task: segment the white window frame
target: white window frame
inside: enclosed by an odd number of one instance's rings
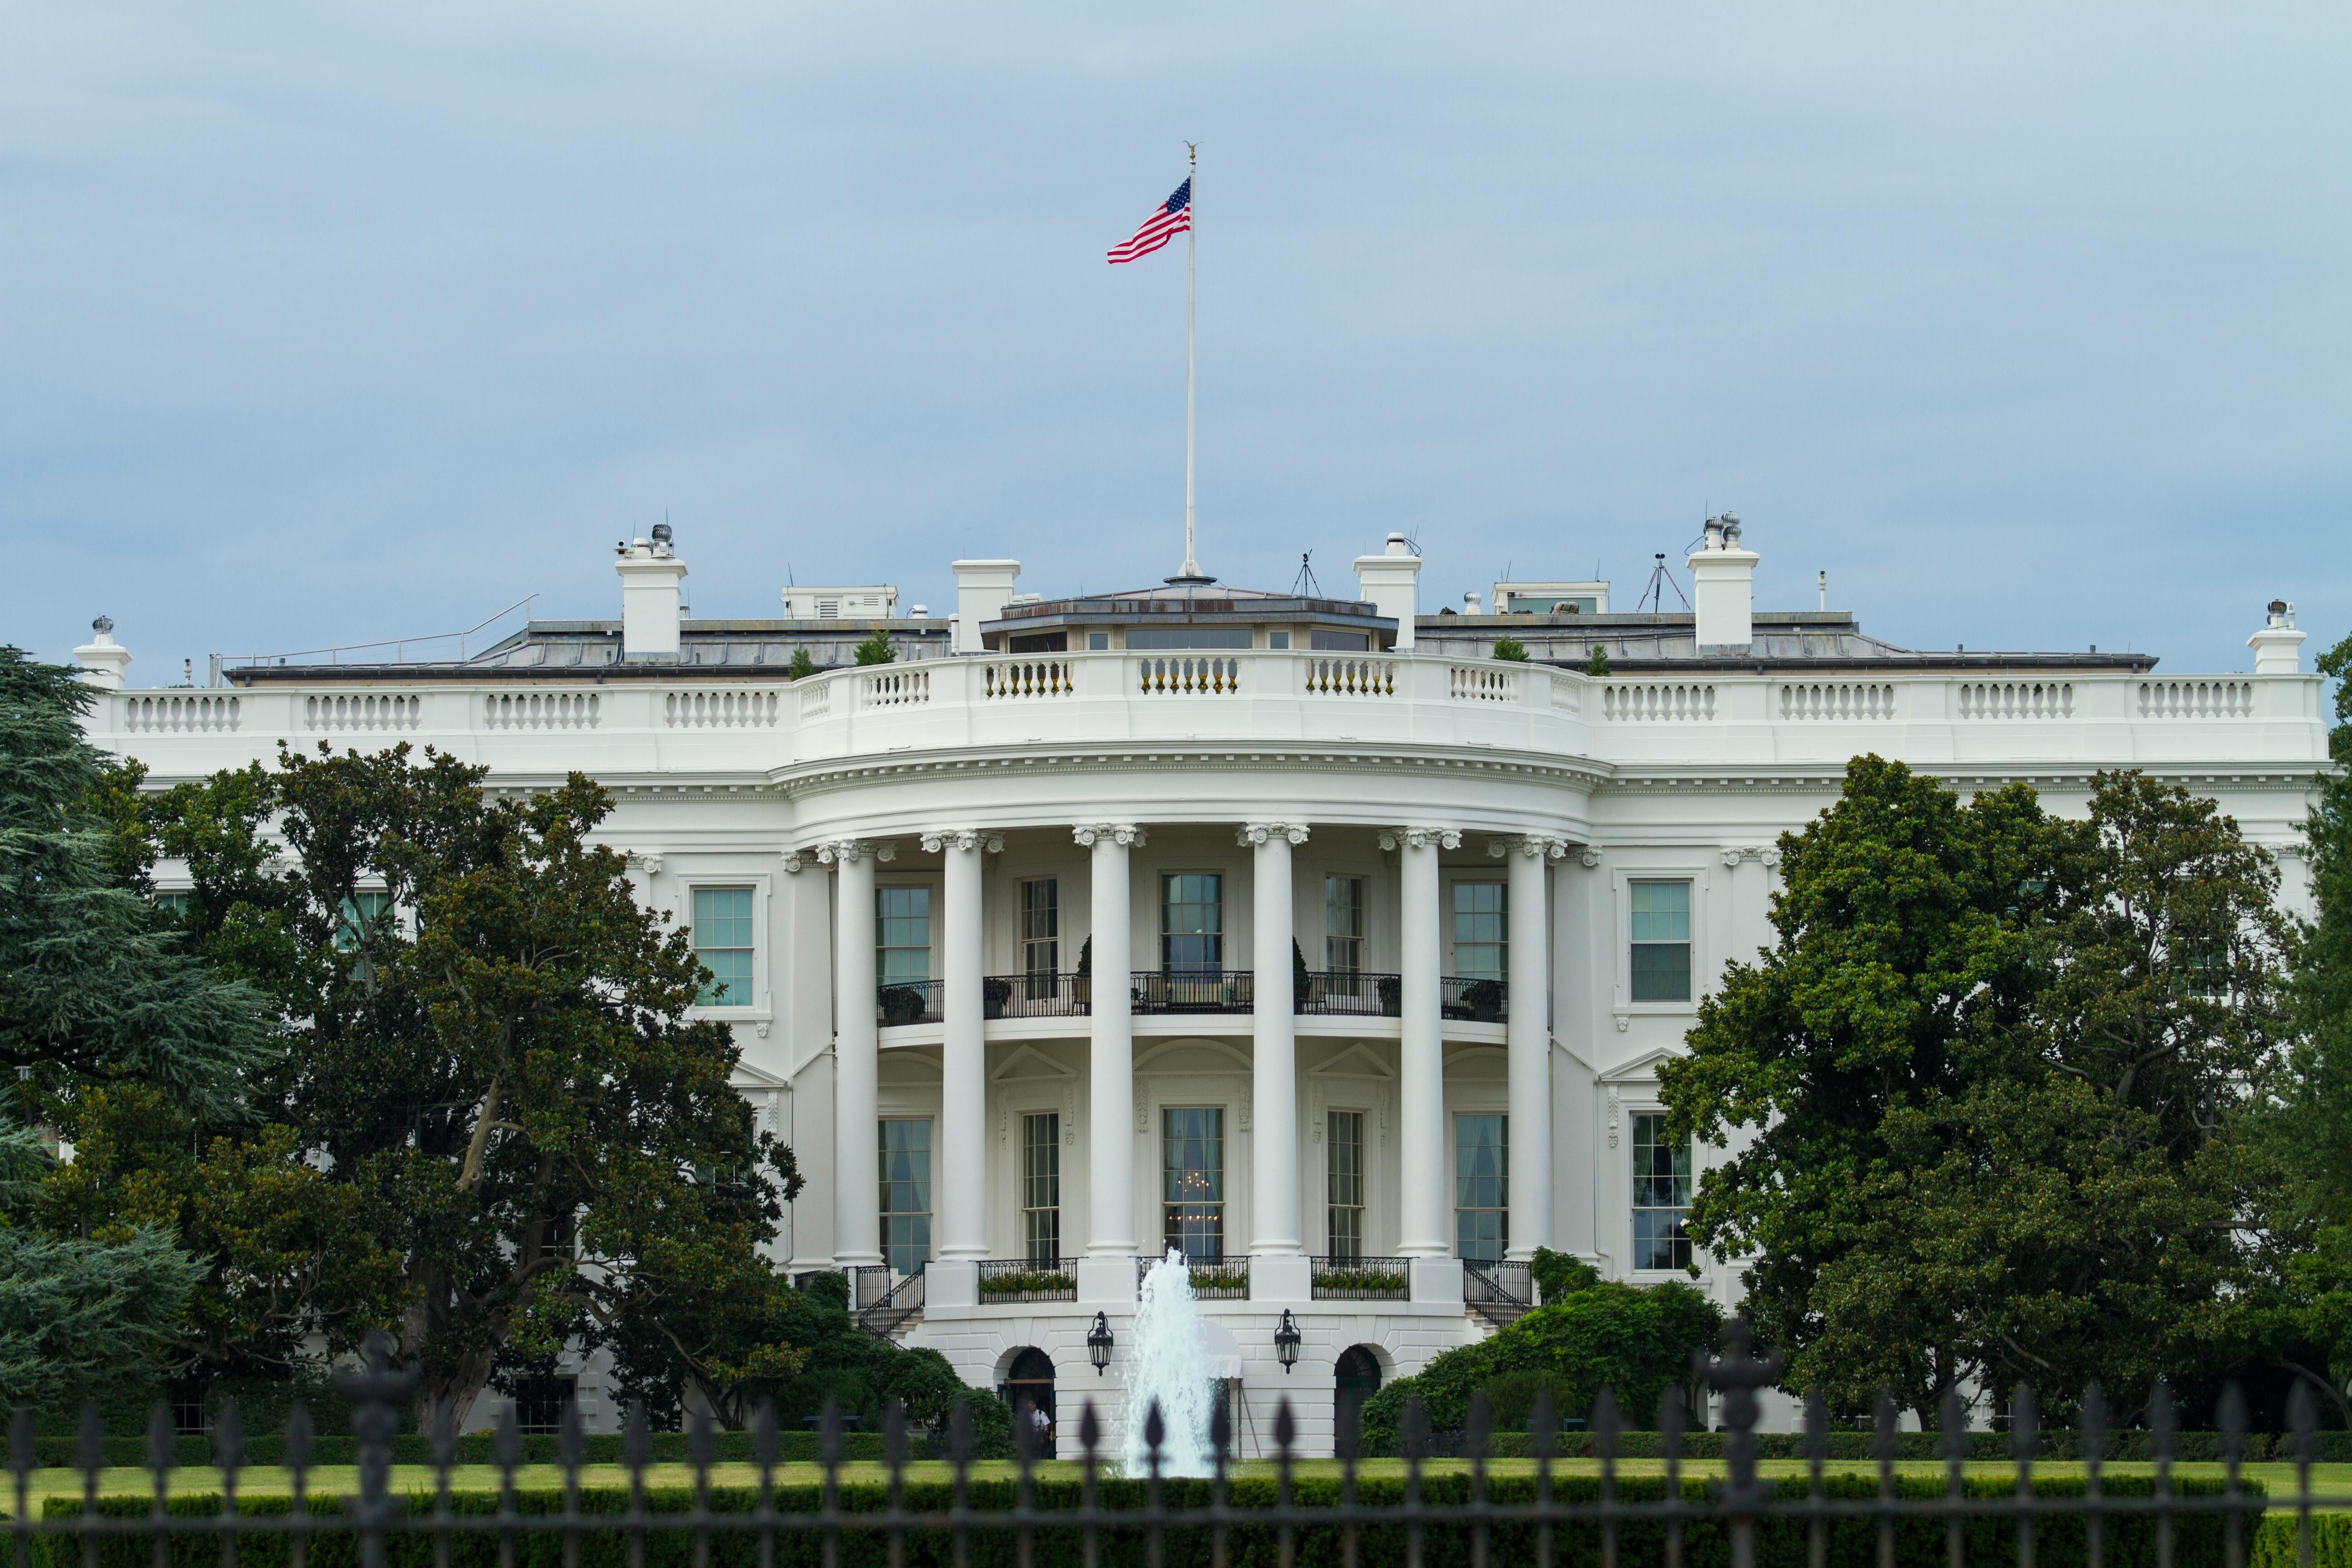
[[[1645,1283],[1674,1279],[1690,1283],[1690,1277],[1683,1268],[1654,1269],[1634,1267],[1633,1163],[1633,1118],[1640,1115],[1666,1116],[1666,1108],[1654,1098],[1646,1100],[1621,1100],[1619,1110],[1622,1129],[1616,1179],[1622,1197],[1620,1236],[1627,1277]],[[1696,1138],[1690,1139],[1692,1194],[1695,1198],[1703,1170],[1702,1156],[1703,1145]],[[1706,1266],[1705,1250],[1692,1242],[1692,1263],[1704,1270]]]
[[[1703,862],[1661,858],[1654,860],[1641,859],[1612,866],[1613,1015],[1621,1019],[1634,1016],[1685,1016],[1695,1015],[1703,998],[1711,994],[1714,963],[1708,942],[1712,892],[1709,875]],[[1633,1002],[1631,998],[1631,884],[1636,881],[1664,881],[1685,880],[1692,884],[1690,951],[1692,994],[1687,1002]]]
[[[1463,977],[1456,952],[1455,918],[1455,889],[1464,886],[1493,886],[1501,889],[1504,939],[1500,943],[1506,984],[1509,972],[1509,886],[1507,875],[1483,870],[1448,871],[1442,879],[1440,918],[1443,922],[1443,973],[1449,977]]]
[[[929,892],[927,934],[929,976],[932,982],[941,981],[943,875],[918,870],[907,872],[877,874],[875,884],[875,894],[892,889],[920,888]],[[866,912],[864,922],[875,952],[877,981],[880,980],[880,947],[877,923],[878,909],[870,907]]]
[[[750,1005],[707,1005],[698,1003],[687,1009],[688,1018],[768,1025],[774,1020],[771,971],[770,931],[771,877],[767,873],[749,871],[730,874],[719,869],[680,872],[677,879],[677,907],[682,912],[682,924],[691,933],[695,891],[699,889],[751,889],[752,892],[753,996]]]

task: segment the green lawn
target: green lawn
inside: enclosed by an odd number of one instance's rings
[[[2314,1491],[2340,1508],[2352,1509],[2352,1462],[2314,1466]],[[34,1498],[81,1496],[84,1479],[78,1470],[57,1468],[34,1471],[29,1488]],[[2294,1488],[2294,1469],[2289,1463],[2265,1463],[2244,1466],[2244,1476],[2265,1486],[2276,1509]],[[123,1467],[100,1472],[100,1491],[111,1495],[152,1495],[152,1482],[142,1469]],[[313,1494],[348,1494],[358,1487],[355,1467],[315,1468],[309,1484]],[[291,1489],[287,1471],[255,1468],[240,1473],[240,1490],[247,1495],[282,1494]],[[219,1473],[213,1468],[190,1467],[171,1472],[174,1495],[213,1493],[219,1489]],[[451,1471],[453,1490],[495,1491],[499,1477],[493,1466],[465,1466]],[[520,1467],[515,1480],[520,1489],[554,1489],[562,1484],[561,1468],[550,1465]],[[394,1490],[431,1492],[435,1474],[429,1467],[401,1466],[392,1472]],[[757,1484],[757,1469],[751,1465],[719,1465],[710,1471],[713,1485],[745,1488]],[[659,1465],[645,1472],[649,1487],[690,1486],[693,1471],[685,1465]],[[626,1486],[627,1469],[610,1465],[583,1468],[583,1485],[598,1488]],[[779,1484],[813,1486],[822,1479],[821,1468],[812,1463],[778,1466]],[[887,1468],[877,1462],[845,1465],[844,1479],[872,1484],[887,1479]],[[945,1463],[919,1462],[908,1466],[909,1479],[945,1480],[953,1473]],[[1310,1459],[1295,1466],[1296,1475],[1337,1477],[1337,1461]],[[1664,1470],[1663,1460],[1621,1460],[1621,1475],[1657,1475]],[[1359,1474],[1396,1476],[1404,1468],[1400,1460],[1369,1460],[1359,1466]],[[1758,1468],[1766,1476],[1802,1476],[1801,1461],[1763,1461]],[[2080,1463],[2044,1462],[2034,1467],[2036,1476],[2080,1476]],[[1597,1474],[1597,1460],[1557,1460],[1554,1474]],[[1008,1479],[1016,1472],[1009,1462],[976,1464],[974,1475]],[[1720,1461],[1685,1461],[1684,1475],[1706,1478],[1721,1474]],[[2220,1478],[2223,1468],[2218,1464],[2176,1465],[2177,1475]],[[1534,1464],[1524,1459],[1493,1461],[1492,1474],[1528,1474]],[[1941,1476],[1939,1460],[1899,1463],[1906,1475]],[[1969,1474],[2008,1476],[2013,1468],[2003,1461],[1969,1464]],[[1073,1462],[1041,1465],[1040,1473],[1075,1480],[1080,1468]],[[2148,1475],[2151,1465],[2116,1463],[2105,1467],[2108,1475]],[[1468,1467],[1461,1460],[1427,1463],[1424,1473],[1460,1472]],[[1272,1475],[1272,1462],[1253,1459],[1239,1467],[1238,1474]],[[1832,1474],[1874,1474],[1867,1464],[1831,1464]]]

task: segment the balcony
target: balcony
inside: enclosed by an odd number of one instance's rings
[[[1496,979],[1446,976],[1440,979],[1441,1015],[1448,1020],[1489,1023],[1507,1021],[1507,982]]]
[[[885,1027],[942,1023],[944,982],[937,980],[917,981],[884,981],[877,985],[877,1024]]]
[[[1037,973],[984,978],[982,983],[983,1017],[989,1020],[1040,1017],[1090,1016],[1092,976],[1082,973]]]
[[[1250,1258],[1239,1255],[1211,1261],[1191,1261],[1187,1267],[1192,1292],[1196,1300],[1247,1300],[1249,1296]],[[1138,1288],[1160,1259],[1139,1256],[1136,1260]]]
[[[1305,994],[1298,999],[1297,1012],[1304,1015],[1400,1017],[1402,983],[1399,974],[1325,971],[1307,973]]]
[[[1318,1300],[1406,1300],[1410,1299],[1410,1269],[1408,1258],[1318,1255],[1311,1258],[1311,1299]]]
[[[1136,1016],[1223,1014],[1250,1013],[1254,1004],[1254,972],[1246,970],[1135,972],[1132,975],[1132,1011]]]
[[[982,1305],[1005,1305],[1035,1302],[1075,1301],[1076,1295],[1075,1269],[1059,1258],[1040,1261],[1026,1259],[989,1259],[979,1263],[978,1294]]]

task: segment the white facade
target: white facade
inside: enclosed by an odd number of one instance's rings
[[[258,669],[219,689],[119,689],[125,653],[105,637],[91,647],[94,742],[147,763],[157,786],[273,755],[278,744],[432,745],[524,790],[585,770],[617,797],[603,837],[629,855],[648,904],[728,934],[712,967],[742,979],[721,1006],[743,1049],[739,1082],[808,1178],[777,1247],[794,1270],[851,1268],[872,1298],[906,1273],[924,1228],[921,1310],[898,1331],[946,1352],[971,1383],[1002,1382],[1024,1347],[1049,1354],[1065,1408],[1093,1396],[1113,1415],[1121,1357],[1098,1379],[1083,1343],[1097,1311],[1123,1342],[1137,1266],[1165,1236],[1171,1148],[1195,1250],[1247,1261],[1247,1293],[1204,1306],[1243,1368],[1244,1441],[1289,1394],[1312,1443],[1329,1441],[1335,1363],[1359,1345],[1391,1376],[1491,1330],[1457,1254],[1561,1248],[1632,1280],[1669,1278],[1670,1244],[1639,1247],[1635,1150],[1651,1158],[1658,1063],[1676,1049],[1713,975],[1766,943],[1778,838],[1827,806],[1853,754],[1894,756],[1964,790],[2026,779],[2058,810],[2079,810],[2095,771],[2136,766],[2211,796],[2283,860],[2289,898],[2304,892],[2296,836],[2326,752],[2318,677],[2301,673],[2284,605],[2256,636],[2260,673],[2158,677],[2147,657],[1916,655],[1866,641],[1843,616],[1751,614],[1737,531],[1711,531],[1699,616],[1414,616],[1412,559],[1400,546],[1361,559],[1362,601],[1297,601],[1202,587],[1048,603],[1009,597],[1015,563],[970,563],[951,653],[934,625],[917,661],[784,679],[780,629],[643,626],[633,598],[623,657],[608,625],[582,641],[536,628],[464,666]],[[1361,1256],[1409,1277],[1409,1300],[1318,1300],[1316,1258]],[[982,1279],[1027,1266],[1053,1227],[1075,1299],[1008,1302]],[[882,1161],[920,1142],[928,1180],[886,1217]],[[668,556],[623,552],[623,576],[676,590]],[[1506,630],[1559,664],[1498,663],[1479,655]],[[1279,1368],[1272,1334],[1286,1310],[1304,1336],[1296,1369]],[[1705,1288],[1730,1301],[1736,1268],[1696,1258]],[[1463,1172],[1491,1143],[1508,1196]],[[1593,641],[1618,646],[1608,678],[1582,672]],[[1053,1149],[1059,1190],[1025,1179]],[[1293,942],[1312,977],[1292,1006]]]

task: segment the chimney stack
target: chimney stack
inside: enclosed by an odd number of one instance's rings
[[[617,546],[616,568],[623,587],[623,655],[625,659],[676,660],[680,653],[681,580],[688,574],[685,563],[674,557],[671,528],[667,522],[654,526],[651,540],[641,539]]]
[[[1412,552],[1402,532],[1389,532],[1383,554],[1357,557],[1352,564],[1359,578],[1360,597],[1373,604],[1378,615],[1396,620],[1394,649],[1408,651],[1414,646],[1416,578],[1423,563]]]
[[[1020,562],[1010,559],[956,560],[950,565],[957,582],[958,606],[951,632],[951,651],[959,654],[984,652],[982,622],[999,618],[1012,597],[1020,570]]]
[[[111,636],[114,622],[102,614],[92,621],[93,641],[74,649],[74,658],[82,670],[82,679],[89,685],[109,689],[121,689],[125,684],[124,669],[132,658],[129,650],[116,644]]]
[[[2299,648],[2307,635],[2296,628],[2293,605],[2283,600],[2273,600],[2267,607],[2266,624],[2248,638],[2248,645],[2255,650],[2255,672],[2259,674],[2300,674]]]
[[[1694,602],[1698,654],[1746,654],[1752,641],[1753,575],[1759,555],[1740,546],[1740,522],[1737,513],[1728,512],[1706,521],[1703,544],[1686,559],[1694,579]]]

